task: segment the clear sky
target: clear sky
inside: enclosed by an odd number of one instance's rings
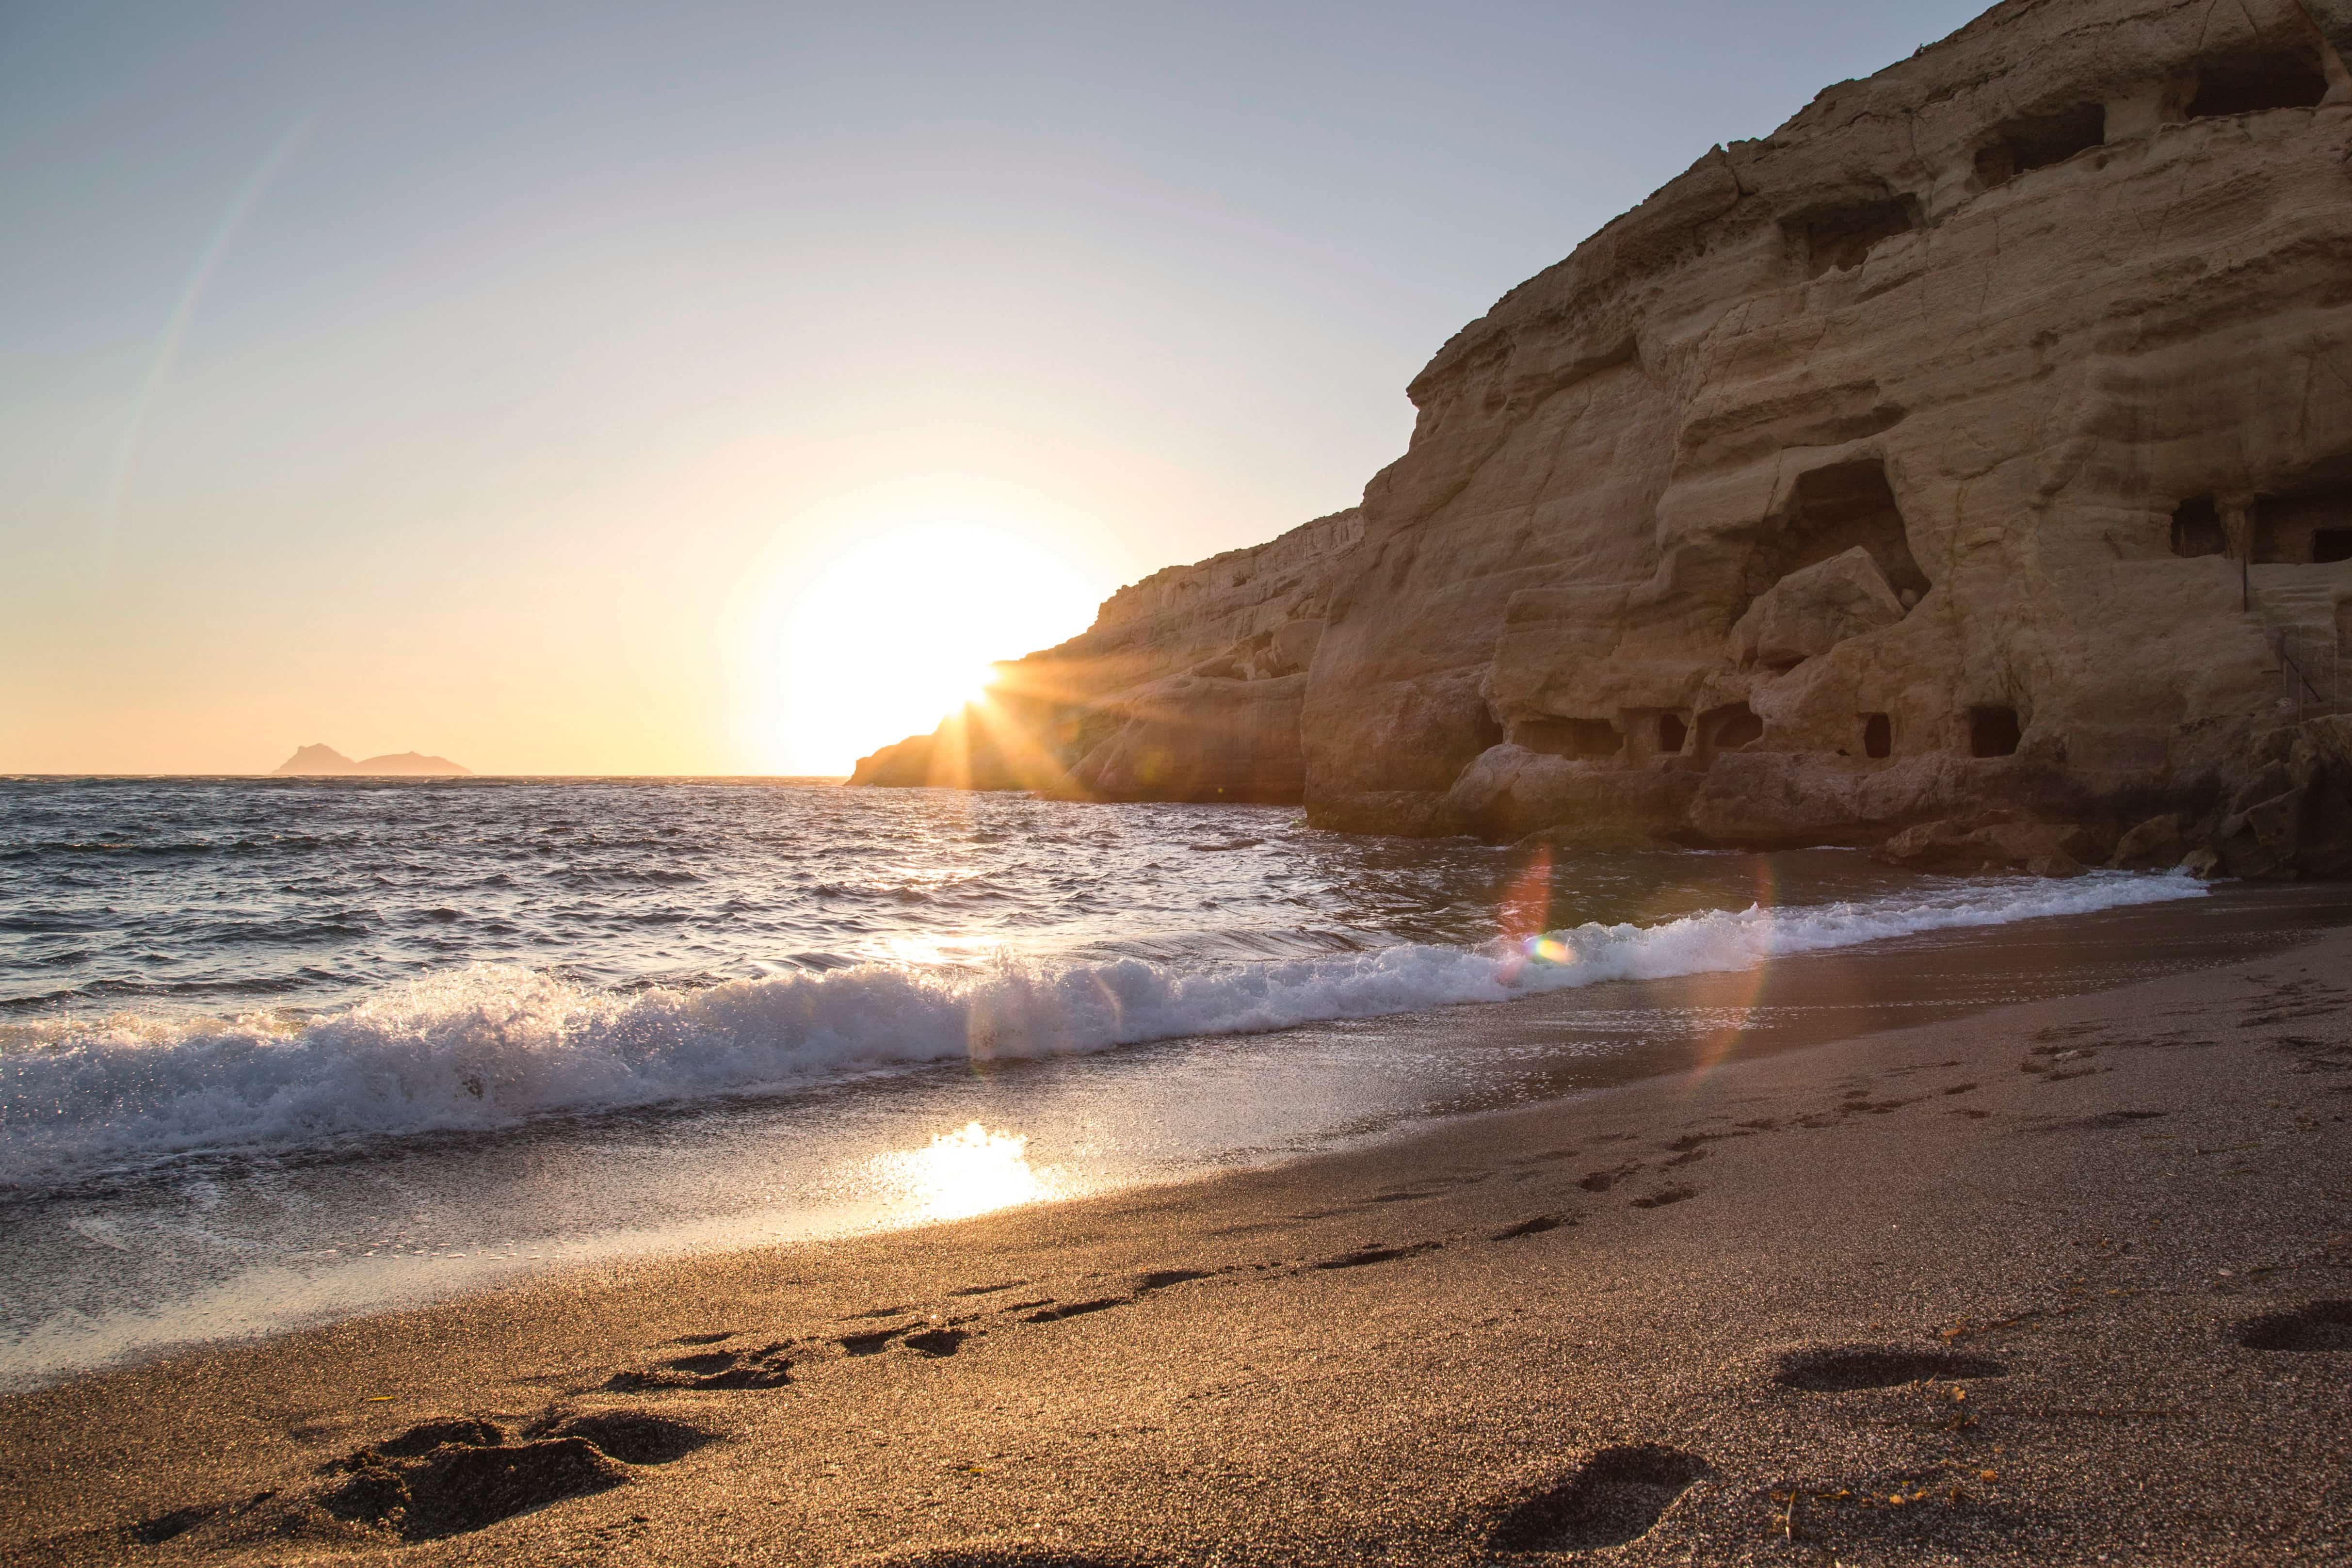
[[[1832,81],[1876,70],[1968,20],[1975,0],[1654,0],[1649,4],[202,4],[5,0],[0,24],[0,772],[261,772],[310,741],[357,755],[416,748],[496,773],[827,772],[936,718],[981,663],[1074,635],[1116,585],[1349,505],[1410,433],[1404,383],[1454,330],[1718,142],[1765,133]]]

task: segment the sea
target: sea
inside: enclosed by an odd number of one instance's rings
[[[1593,853],[1321,832],[1296,807],[1060,803],[1009,794],[850,789],[826,780],[0,779],[0,1386],[18,1387],[170,1349],[418,1302],[544,1270],[899,1227],[1285,1160],[1735,1055],[2216,962],[2352,918],[2337,894],[2263,895],[2170,875],[1947,879],[1894,870],[1856,851]]]

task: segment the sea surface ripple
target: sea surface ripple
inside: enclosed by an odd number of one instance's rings
[[[1739,969],[1781,954],[1945,929],[2200,895],[2185,879],[2100,875],[2067,883],[1923,879],[1846,852],[1581,854],[1321,833],[1285,807],[1067,804],[1005,795],[852,790],[809,780],[0,780],[0,1186],[38,1184],[85,1168],[222,1148],[305,1148],[345,1139],[498,1127],[544,1116],[849,1081],[955,1059],[1080,1054],[1144,1041],[1251,1032],[1513,996],[1602,980]]]

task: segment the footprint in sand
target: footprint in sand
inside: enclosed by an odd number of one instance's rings
[[[1640,1162],[1628,1162],[1610,1170],[1593,1171],[1581,1177],[1576,1184],[1585,1192],[1604,1193],[1643,1168]]]
[[[1444,1243],[1432,1240],[1394,1247],[1370,1244],[1351,1252],[1313,1263],[1310,1268],[1316,1270],[1338,1270],[1382,1263],[1438,1249]]]
[[[534,1438],[582,1437],[610,1457],[631,1465],[650,1466],[673,1462],[714,1440],[712,1434],[687,1423],[629,1410],[604,1410],[549,1418],[526,1430],[525,1436]]]
[[[1151,1271],[1140,1276],[1137,1282],[1138,1294],[1151,1292],[1170,1288],[1173,1286],[1212,1277],[1213,1271],[1178,1268]]]
[[[1547,1214],[1534,1216],[1495,1233],[1490,1239],[1499,1242],[1547,1232],[1574,1223],[1569,1216],[1553,1214]]]
[[[2352,1300],[2332,1300],[2312,1301],[2289,1310],[2256,1317],[2239,1325],[2235,1336],[2242,1345],[2256,1351],[2305,1352],[2352,1352]]]
[[[1663,1445],[1640,1444],[1602,1448],[1562,1479],[1507,1502],[1486,1536],[1489,1548],[1509,1552],[1575,1552],[1619,1545],[1636,1541],[1650,1531],[1671,1505],[1709,1468],[1704,1460],[1692,1454]]]
[[[2019,1071],[2038,1076],[2045,1082],[2059,1082],[2108,1070],[2085,1065],[2099,1053],[2093,1047],[2063,1047],[2045,1046],[2036,1047],[2020,1063]]]
[[[852,1568],[1143,1568],[1138,1560],[1042,1546],[972,1544],[856,1559]]]
[[[1097,1299],[1071,1303],[1041,1303],[1041,1310],[1029,1313],[1024,1321],[1034,1323],[1050,1322],[1130,1304],[1131,1298],[1119,1297]]]
[[[791,1384],[789,1343],[780,1342],[744,1351],[716,1350],[674,1358],[650,1369],[616,1373],[604,1385],[614,1392],[647,1392],[685,1389],[735,1390],[772,1388]]]
[[[383,1528],[404,1540],[416,1541],[470,1531],[566,1499],[604,1490],[625,1483],[627,1472],[584,1438],[569,1437],[497,1447],[447,1446],[406,1462],[371,1460],[357,1465],[350,1479],[318,1499],[321,1507],[339,1517]]]
[[[131,1540],[144,1545],[159,1545],[174,1539],[219,1516],[243,1513],[266,1503],[277,1495],[273,1490],[257,1493],[241,1504],[222,1503],[196,1505],[176,1509],[135,1523],[123,1532]]]
[[[1989,1359],[1943,1351],[1879,1346],[1807,1347],[1781,1355],[1772,1379],[1782,1385],[1809,1392],[1833,1393],[1900,1386],[1928,1380],[1962,1380],[2006,1375],[2006,1366]]]
[[[276,1526],[291,1527],[311,1508],[410,1542],[466,1533],[570,1498],[603,1491],[627,1483],[633,1468],[669,1463],[713,1440],[710,1434],[686,1423],[635,1412],[604,1411],[545,1417],[512,1442],[501,1428],[485,1420],[456,1419],[425,1423],[327,1464],[319,1489],[273,1508],[289,1514]],[[152,1545],[176,1539],[217,1518],[248,1514],[278,1495],[267,1491],[242,1504],[177,1509],[132,1527],[131,1538]]]
[[[844,1336],[836,1342],[850,1358],[875,1355],[897,1343],[927,1357],[938,1358],[954,1355],[972,1333],[960,1327],[933,1327],[921,1322],[908,1322],[884,1330]]]

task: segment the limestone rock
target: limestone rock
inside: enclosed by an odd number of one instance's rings
[[[1172,800],[1290,803],[1299,799],[1304,775],[1297,721],[1304,674],[1255,680],[1195,673],[1156,684],[1122,704],[1127,721],[1076,763],[1066,779],[1049,787],[1055,793],[1108,800]]]
[[[1324,633],[1326,623],[1318,617],[1291,620],[1276,628],[1271,640],[1270,673],[1278,675],[1303,671],[1307,668]]]
[[[1882,861],[1912,869],[1953,874],[1977,874],[2020,871],[2045,878],[2081,875],[2087,868],[2074,852],[2082,846],[2080,830],[2060,825],[2032,822],[2007,822],[1971,826],[1950,821],[1940,821],[1906,829],[1881,845],[1874,854]]]
[[[1559,807],[1646,825],[1675,796],[1689,801],[1681,837],[1728,843],[1884,839],[1928,822],[1956,822],[1954,855],[2021,865],[2035,857],[1975,837],[1998,815],[2099,829],[2176,812],[2200,820],[2240,793],[2257,734],[2343,701],[2352,560],[2352,76],[2293,0],[2209,12],[2147,0],[2000,5],[1951,37],[1865,80],[1836,85],[1769,138],[1718,149],[1454,337],[1411,387],[1420,415],[1411,449],[1367,488],[1359,568],[1339,584],[1305,709],[1309,816],[1326,826],[1397,832],[1428,821],[1491,832],[1485,752],[1504,741],[1634,778],[1619,807],[1586,781]],[[2306,860],[2314,808],[2272,793],[2241,804],[2224,857],[2272,875]],[[1653,764],[1664,753],[1706,773],[1696,792]],[[1741,740],[1712,744],[1710,717]]]
[[[1900,622],[1906,610],[1866,549],[1857,545],[1843,554],[1783,577],[1751,604],[1732,628],[1733,657],[1739,665],[1786,670],[1854,637]]]
[[[861,763],[861,781],[954,780],[1095,792],[1293,795],[1282,714],[1297,711],[1297,792],[1319,826],[1401,834],[1544,832],[1732,845],[1878,843],[1905,863],[2022,867],[2105,863],[2130,826],[2128,864],[2213,849],[2234,875],[2352,875],[2352,0],[2188,6],[2172,0],[2007,0],[1942,41],[1864,80],[1837,83],[1769,137],[1717,148],[1454,336],[1409,386],[1418,416],[1408,451],[1369,482],[1360,509],[1121,591],[1086,637],[1030,659],[994,715]]]
[[[2188,821],[2180,813],[2167,813],[2145,820],[2124,834],[2107,863],[2111,868],[2136,870],[2166,870],[2179,866],[2192,848],[2187,836]]]
[[[1307,664],[1319,644],[1329,583],[1360,531],[1360,515],[1352,510],[1310,521],[1269,542],[1156,574],[1111,595],[1087,633],[1062,645],[1006,664],[987,699],[952,716],[935,731],[884,748],[858,763],[851,784],[1034,790],[1083,798],[1297,802],[1305,787],[1299,722]]]
[[[1687,805],[1701,779],[1692,773],[1640,773],[1586,766],[1577,762],[1505,743],[1480,754],[1455,783],[1444,805],[1444,816],[1495,840],[1511,840],[1542,830],[1555,845],[1618,847],[1663,842],[1685,829]]]

